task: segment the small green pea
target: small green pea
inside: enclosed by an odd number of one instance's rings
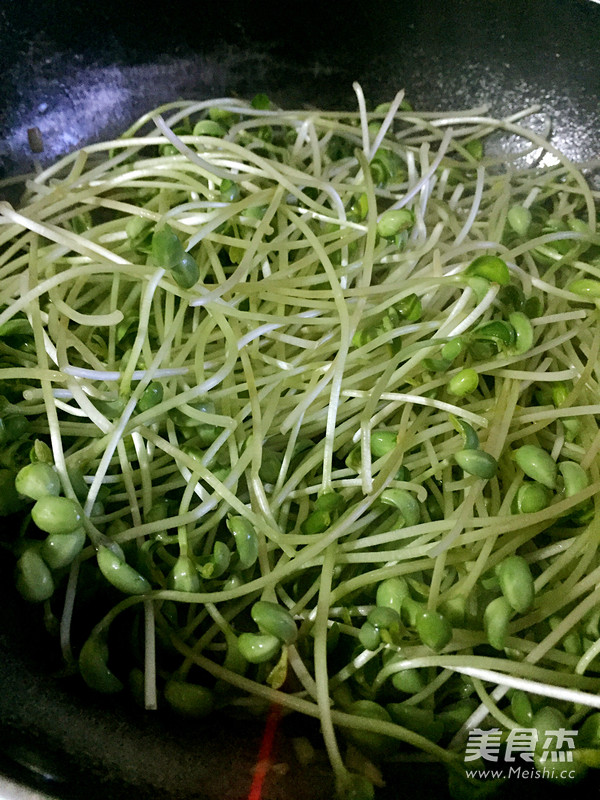
[[[140,217],[136,216],[130,218],[125,225],[125,230],[130,244],[133,249],[137,250],[141,248],[146,248],[150,243],[150,236],[152,225],[150,221]]]
[[[551,496],[547,488],[541,484],[534,481],[535,482],[527,482],[521,485],[517,493],[517,507],[520,513],[536,513],[546,508],[550,502]]]
[[[411,474],[407,467],[402,465],[398,469],[395,476],[395,480],[399,481],[408,482],[411,480]]]
[[[368,199],[366,193],[363,193],[359,196],[354,198],[350,207],[350,214],[354,217],[356,221],[360,221],[366,218],[368,211]]]
[[[196,568],[201,578],[208,580],[213,580],[222,576],[227,570],[231,561],[231,551],[225,543],[217,540],[214,545],[212,555],[199,557]]]
[[[133,595],[144,594],[151,589],[149,582],[138,572],[134,568],[127,564],[124,559],[107,547],[99,546],[97,554],[97,560],[100,571],[111,584],[124,593]]]
[[[403,174],[403,163],[399,156],[394,152],[385,148],[379,148],[370,163],[370,170],[374,181],[377,185],[382,186],[394,181]]]
[[[535,712],[533,719],[533,723],[532,727],[536,729],[538,733],[538,746],[542,748],[550,731],[568,728],[567,721],[563,713],[554,707],[548,706],[543,706]]]
[[[339,643],[341,632],[339,623],[335,622],[328,627],[326,645],[327,653],[334,653]]]
[[[523,311],[529,319],[534,319],[541,316],[543,312],[543,304],[540,298],[535,296],[527,298],[524,305]]]
[[[92,634],[84,644],[80,652],[78,662],[80,674],[89,687],[102,693],[117,693],[123,688],[123,684],[111,671],[108,667],[108,647],[103,636]]]
[[[350,469],[354,471],[360,471],[362,466],[361,451],[361,446],[359,442],[351,449],[346,457],[345,461],[345,465]]]
[[[237,674],[244,674],[249,664],[239,650],[238,639],[233,633],[229,632],[226,636],[226,641],[227,647],[225,659],[223,665],[226,668]]]
[[[231,558],[231,551],[224,542],[217,540],[213,547],[212,561],[213,565],[213,570],[210,577],[213,578],[219,578],[226,572],[229,566]]]
[[[242,212],[243,216],[247,217],[251,219],[262,220],[267,210],[267,206],[253,206],[247,208]]]
[[[370,443],[370,447],[372,455],[379,458],[385,455],[395,448],[397,441],[397,431],[380,430],[376,430],[371,432]]]
[[[189,556],[180,555],[177,559],[168,577],[168,587],[176,591],[187,592],[198,592],[200,589],[200,578],[194,562]]]
[[[318,496],[315,502],[315,510],[331,513],[342,510],[345,506],[345,502],[342,496],[337,492],[333,490],[330,490]]]
[[[376,603],[379,607],[392,609],[400,615],[403,599],[409,596],[409,590],[407,582],[404,578],[398,577],[393,577],[385,580],[378,584],[376,595]]]
[[[23,552],[16,565],[16,587],[21,595],[30,602],[42,602],[50,598],[54,591],[54,582],[50,571],[36,548],[29,548]]]
[[[473,368],[466,368],[453,375],[448,383],[447,388],[448,392],[453,395],[459,397],[463,397],[473,392],[477,389],[479,382],[479,375]]]
[[[29,454],[29,457],[32,463],[41,462],[51,465],[53,464],[53,454],[51,449],[44,441],[37,439],[34,442]]]
[[[425,610],[423,604],[415,600],[409,596],[403,598],[400,612],[402,621],[407,627],[416,628],[418,616]]]
[[[570,384],[561,381],[554,384],[551,392],[552,402],[556,408],[563,406],[566,402],[572,388]]]
[[[171,679],[166,684],[164,688],[164,695],[165,699],[169,705],[174,711],[183,716],[193,718],[202,718],[207,716],[213,711],[215,703],[213,693],[207,688],[203,686],[173,679]]]
[[[380,631],[373,625],[370,622],[366,621],[359,630],[359,640],[360,642],[366,650],[374,651],[379,647],[381,640]]]
[[[514,205],[509,210],[507,214],[507,220],[512,230],[520,236],[526,236],[532,221],[532,215],[528,208],[525,208],[520,205]]]
[[[169,515],[168,501],[164,498],[157,498],[145,515],[145,522],[153,522],[166,519]]]
[[[80,526],[82,519],[81,509],[76,502],[69,498],[53,496],[40,497],[33,507],[31,512],[33,521],[39,528],[47,533],[70,533]]]
[[[575,217],[572,217],[567,220],[567,224],[570,230],[587,235],[590,231],[589,224],[583,220]]]
[[[551,489],[555,489],[558,469],[557,465],[548,453],[539,447],[534,445],[524,445],[516,450],[514,454],[515,461],[527,476]]]
[[[262,450],[260,467],[259,471],[259,475],[262,480],[267,483],[274,484],[277,482],[283,461],[282,454],[271,449],[264,447]]]
[[[525,727],[531,727],[533,719],[533,709],[528,695],[523,690],[515,690],[511,697],[511,711],[514,718],[517,723]]]
[[[221,183],[219,189],[221,200],[228,202],[234,202],[238,200],[241,194],[239,184],[228,179],[224,179]]]
[[[330,512],[326,511],[315,511],[306,518],[301,525],[301,533],[308,535],[312,535],[325,532],[330,527],[332,520],[332,516]]]
[[[586,300],[594,301],[600,299],[600,281],[595,279],[587,278],[582,278],[574,281],[567,286],[567,290]]]
[[[477,138],[469,141],[464,144],[465,149],[476,161],[480,161],[483,157],[484,150],[483,147],[483,143],[481,139]]]
[[[562,424],[565,430],[565,437],[568,442],[574,442],[577,438],[581,430],[581,422],[578,418],[572,417],[562,418]]]
[[[175,156],[180,154],[178,148],[174,146],[174,145],[170,143],[159,145],[159,154],[164,157]]]
[[[174,268],[181,260],[185,252],[177,234],[173,231],[169,225],[165,225],[161,230],[155,231],[152,237],[152,255],[157,266],[170,270]]]
[[[412,322],[418,321],[422,316],[422,304],[419,296],[414,293],[412,293],[398,301],[394,306],[402,318]]]
[[[466,275],[466,284],[471,289],[475,296],[477,303],[481,302],[488,292],[490,288],[490,282],[486,278],[475,275]]]
[[[589,481],[587,473],[578,463],[571,461],[563,461],[558,464],[558,468],[563,478],[564,488],[566,497],[570,497],[585,489],[589,485]]]
[[[481,325],[476,328],[473,334],[476,339],[481,340],[488,340],[494,342],[499,349],[511,347],[516,343],[516,334],[512,325],[502,320],[492,320]]]
[[[243,632],[238,638],[238,646],[240,654],[250,663],[257,664],[271,660],[281,649],[282,643],[278,637],[268,633],[251,633]]]
[[[465,349],[465,345],[462,339],[458,338],[449,341],[444,344],[441,350],[441,355],[444,360],[451,362],[455,360]]]
[[[567,740],[561,745],[557,746],[557,731],[568,729],[569,725],[564,715],[557,710],[546,706],[541,709],[534,715],[533,726],[538,731],[537,746],[534,753],[533,762],[537,770],[554,783],[563,786],[570,786],[581,780],[585,775],[588,769],[584,755],[587,751],[577,748],[573,753]],[[548,764],[565,763],[570,755],[573,759],[569,764],[569,769],[548,770]],[[592,764],[595,764],[594,754],[590,752]]]
[[[352,345],[357,348],[363,347],[366,344],[376,339],[380,332],[376,326],[366,328],[357,330],[353,336],[352,341]]]
[[[387,211],[382,214],[377,224],[377,230],[380,236],[387,239],[392,238],[397,234],[404,230],[408,229],[414,225],[414,214],[408,209],[392,209]]]
[[[519,613],[525,613],[533,604],[535,593],[533,579],[529,565],[522,556],[513,555],[508,557],[498,564],[495,569],[502,593],[512,608]]]
[[[504,647],[509,622],[514,612],[511,606],[503,595],[489,602],[484,612],[484,628],[488,642],[493,647],[498,650],[502,650]]]
[[[65,567],[72,563],[82,550],[86,540],[85,532],[83,528],[79,528],[69,533],[57,533],[48,535],[40,549],[40,554],[51,569],[60,569]]]
[[[506,264],[503,260],[496,256],[486,255],[482,255],[473,260],[466,270],[466,275],[484,278],[489,281],[497,283],[503,286],[510,282],[510,273]]]
[[[421,506],[417,499],[409,491],[402,489],[386,489],[381,494],[379,498],[380,503],[394,507],[399,511],[403,521],[403,524],[407,527],[418,525],[421,520]]]
[[[440,604],[440,611],[453,626],[461,627],[464,626],[467,606],[466,598],[462,595],[460,595],[447,600]]]
[[[575,243],[571,240],[567,239],[558,239],[553,241],[549,242],[535,250],[536,256],[541,256],[541,263],[543,264],[556,259],[558,255],[566,255]],[[562,219],[549,217],[543,227],[543,233],[561,233],[569,230],[568,224]]]
[[[441,613],[431,610],[422,610],[416,617],[416,630],[423,644],[438,652],[442,650],[450,641],[452,637],[452,628],[449,622]]]
[[[25,436],[29,428],[30,424],[28,420],[24,415],[13,411],[8,413],[5,417],[1,418],[2,424],[0,430],[0,444],[16,442]],[[23,349],[24,344],[20,345]]]
[[[443,359],[425,358],[422,363],[426,370],[433,373],[440,372],[446,372],[449,368],[451,366],[450,362]]]
[[[219,122],[211,119],[198,121],[193,129],[193,136],[208,136],[221,138],[226,135],[227,131]]]
[[[25,316],[20,316],[20,311],[16,316],[8,320],[0,326],[0,338],[27,337],[33,336],[33,330],[29,321]]]
[[[478,450],[480,445],[479,442],[479,438],[473,427],[463,419],[450,413],[449,418],[454,428],[463,436],[464,444],[464,449],[469,450]]]
[[[594,712],[587,717],[580,727],[577,739],[578,746],[587,747],[600,748],[600,712]]]
[[[199,281],[200,273],[199,267],[193,256],[189,252],[184,252],[176,264],[171,268],[171,272],[176,282],[181,288],[188,289],[192,288]]]
[[[227,526],[234,537],[237,553],[243,568],[251,567],[256,561],[258,557],[258,538],[253,526],[245,517],[239,516],[233,516],[228,519]]]
[[[425,507],[430,520],[433,521],[439,521],[444,519],[444,512],[437,497],[431,492],[429,492],[425,502]]]
[[[401,618],[399,613],[389,607],[381,607],[377,606],[368,613],[367,621],[363,627],[367,625],[371,626],[377,633],[382,642],[389,644],[396,644],[401,630]]]
[[[82,471],[79,467],[73,466],[67,468],[67,474],[72,488],[78,500],[83,504],[86,500],[88,495],[89,487],[86,482]]]
[[[231,127],[238,119],[238,115],[230,111],[214,106],[208,109],[208,115],[210,119],[221,124],[223,126],[227,128]]]
[[[15,481],[15,488],[21,494],[35,500],[48,496],[58,496],[61,490],[61,486],[59,477],[54,468],[50,464],[39,461],[38,462],[27,465],[18,472]]]
[[[513,284],[509,284],[509,285],[502,287],[498,295],[499,300],[508,307],[518,311],[522,311],[525,301],[525,296],[521,288]]]
[[[260,110],[268,110],[272,108],[272,104],[268,96],[264,93],[258,93],[251,99],[251,104],[252,108]]]
[[[491,479],[496,475],[498,467],[496,459],[490,454],[484,451],[477,449],[464,449],[457,452],[454,457],[457,464],[467,473],[483,479]]]
[[[517,353],[522,354],[528,351],[532,348],[534,339],[533,330],[531,323],[527,315],[519,311],[509,313],[508,318],[510,323],[514,329],[516,338],[512,349]]]
[[[276,603],[268,601],[258,601],[251,607],[251,616],[258,626],[261,632],[271,634],[275,636],[283,642],[289,644],[293,643],[297,637],[297,627],[295,622],[289,611]]]
[[[164,394],[163,385],[157,381],[151,381],[145,389],[138,403],[138,408],[140,412],[146,411],[162,402]]]
[[[415,694],[423,690],[426,686],[426,682],[420,670],[416,668],[406,668],[394,673],[391,680],[393,686],[396,689],[407,694]]]
[[[468,347],[471,358],[475,361],[487,361],[496,357],[498,353],[498,347],[496,342],[489,340],[470,340]]]

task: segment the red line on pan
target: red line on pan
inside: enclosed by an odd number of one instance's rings
[[[272,705],[268,715],[256,765],[254,769],[253,780],[247,800],[261,800],[263,787],[266,775],[270,766],[270,760],[274,742],[275,735],[281,714],[281,706],[277,705]]]

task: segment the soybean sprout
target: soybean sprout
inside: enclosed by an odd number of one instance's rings
[[[188,717],[277,705],[318,719],[341,797],[370,798],[382,763],[425,757],[446,763],[452,779],[474,788],[464,772],[465,743],[470,729],[540,727],[547,716],[581,732],[577,777],[598,762],[589,754],[600,686],[599,350],[600,236],[595,228],[598,197],[581,170],[525,123],[535,108],[498,120],[483,110],[416,113],[400,95],[370,112],[358,86],[358,112],[280,111],[265,97],[173,103],[147,114],[118,139],[87,146],[27,180],[20,208],[0,205],[1,512],[21,520],[7,547],[17,560],[16,585],[25,599],[46,604],[46,619],[55,622],[66,665],[99,692],[130,691],[149,710],[163,704]],[[505,136],[510,152],[489,147],[490,137]]]

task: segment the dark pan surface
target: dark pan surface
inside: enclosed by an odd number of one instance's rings
[[[199,98],[266,93],[283,107],[308,106],[354,108],[353,80],[359,80],[371,102],[387,101],[402,86],[415,107],[430,110],[489,104],[493,113],[503,115],[537,102],[554,120],[553,141],[576,160],[598,158],[600,125],[600,6],[586,0],[455,0],[420,0],[413,2],[280,3],[275,9],[240,1],[217,4],[166,2],[157,10],[131,2],[123,9],[118,2],[5,0],[0,6],[0,168],[6,176],[32,169],[33,157],[27,143],[27,128],[39,127],[46,149],[38,158],[43,164],[89,142],[117,134],[145,110],[178,97]],[[261,735],[260,722],[212,720],[200,725],[148,714],[123,701],[93,697],[77,683],[59,677],[54,644],[44,634],[39,608],[24,609],[11,590],[12,563],[0,568],[0,772],[17,782],[0,786],[0,797],[30,800],[39,795],[17,788],[17,783],[60,798],[127,800],[242,800],[246,797]],[[326,764],[302,771],[292,757],[288,737],[299,732],[288,723],[281,726],[275,760],[284,765],[269,776],[264,800],[319,800],[333,795]],[[428,797],[445,797],[444,776],[433,767],[422,771],[398,772],[389,782],[386,797],[397,800],[408,786]],[[508,787],[512,796],[552,797],[553,787],[525,781]],[[597,787],[581,787],[581,798],[597,794]]]

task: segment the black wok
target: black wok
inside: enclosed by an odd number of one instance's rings
[[[589,0],[434,0],[321,3],[311,0],[269,8],[238,0],[223,3],[177,2],[154,8],[136,3],[6,0],[0,5],[0,167],[6,176],[30,170],[34,159],[27,142],[27,129],[38,126],[46,148],[36,159],[44,163],[93,140],[113,136],[148,108],[178,97],[250,96],[263,91],[282,106],[354,107],[352,80],[359,80],[372,102],[387,100],[403,86],[415,108],[446,109],[485,103],[499,116],[538,102],[554,119],[553,141],[572,157],[583,160],[597,157],[600,128],[600,6]],[[127,800],[242,800],[247,797],[262,730],[262,722],[219,720],[190,724],[144,712],[122,700],[96,698],[75,681],[61,678],[54,643],[45,635],[38,608],[25,608],[12,592],[12,565],[2,556],[0,572],[0,796],[9,800],[45,797]],[[332,783],[325,763],[304,771],[293,758],[289,737],[305,731],[306,722],[289,718],[279,729],[274,759],[280,766],[269,775],[264,800],[317,800],[332,797]],[[398,798],[411,791],[429,797],[446,797],[444,773],[434,768],[411,769],[392,772],[382,797]],[[562,797],[565,791],[538,781],[522,781],[505,786],[505,796]],[[600,781],[593,772],[587,783],[579,787],[581,798],[596,795]]]

